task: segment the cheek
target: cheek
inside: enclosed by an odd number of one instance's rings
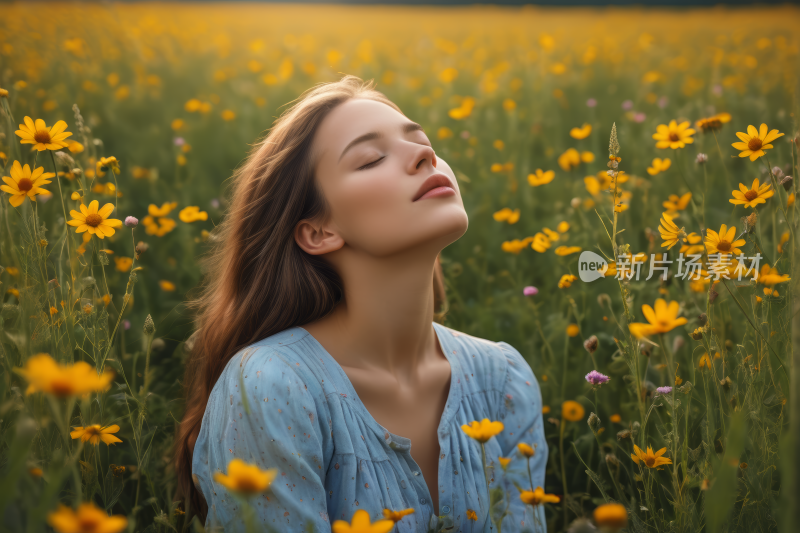
[[[378,176],[373,174],[348,180],[338,192],[337,213],[334,214],[340,222],[341,227],[345,228],[351,235],[368,234],[378,231],[383,231],[402,222],[404,212],[408,212],[409,195],[414,194],[397,179],[391,179],[387,176]]]

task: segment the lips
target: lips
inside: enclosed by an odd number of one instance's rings
[[[424,181],[413,198],[413,201],[416,201],[429,191],[438,187],[448,187],[454,190],[451,180],[446,175],[439,173],[430,176]]]

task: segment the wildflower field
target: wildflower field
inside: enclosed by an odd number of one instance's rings
[[[367,7],[237,4],[55,4],[5,3],[0,21],[0,271],[0,531],[117,532],[202,531],[175,498],[170,446],[183,412],[181,382],[192,322],[183,302],[203,277],[197,264],[226,210],[225,182],[250,147],[289,103],[312,85],[352,74],[371,80],[411,118],[423,125],[436,151],[456,173],[471,225],[466,235],[441,253],[448,294],[447,326],[476,336],[509,343],[524,355],[540,382],[549,455],[545,486],[496,489],[506,469],[524,469],[534,450],[523,446],[509,458],[485,458],[492,489],[491,516],[501,518],[509,497],[545,507],[548,531],[715,532],[796,531],[798,516],[798,384],[800,358],[792,350],[797,311],[797,248],[798,76],[800,9],[789,6],[699,10]],[[217,482],[239,496],[267,491],[275,472],[234,461]],[[404,510],[363,509],[333,531],[393,531]],[[495,420],[464,429],[477,440],[491,438]]]

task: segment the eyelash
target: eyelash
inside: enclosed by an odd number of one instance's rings
[[[382,160],[386,156],[382,157],[377,160],[367,164],[357,169],[360,170],[374,166],[376,164]]]

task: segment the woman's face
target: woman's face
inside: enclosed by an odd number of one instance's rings
[[[411,249],[430,248],[434,255],[463,235],[468,228],[468,220],[454,173],[447,164],[435,156],[430,140],[418,125],[387,105],[369,99],[351,99],[333,109],[320,125],[313,142],[316,159],[315,178],[332,210],[331,218],[322,224],[326,231],[316,237],[320,245],[326,238],[332,252],[344,244],[373,256],[384,257]],[[437,174],[445,176],[452,190],[440,190],[435,194],[415,200],[426,179]],[[306,238],[313,238],[305,228]]]

